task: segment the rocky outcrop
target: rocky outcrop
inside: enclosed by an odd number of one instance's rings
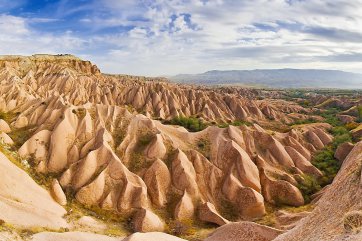
[[[270,241],[275,239],[279,235],[283,233],[283,231],[269,227],[250,222],[241,222],[237,223],[230,223],[222,226],[217,229],[207,238],[203,241],[221,241],[219,240],[228,241]]]
[[[72,241],[122,241],[123,239],[124,238],[115,237],[111,237],[104,235],[97,234],[86,232],[67,232],[63,233],[51,232],[41,232],[41,233],[34,234],[30,240],[31,241],[50,241],[48,240],[57,241],[65,241],[63,240]]]
[[[352,149],[353,149],[354,145],[352,143],[348,142],[347,142],[339,145],[336,150],[334,156],[340,163],[344,163],[343,162]]]
[[[157,231],[160,232],[164,231],[164,224],[157,215],[150,211],[151,210],[142,209],[138,211],[137,212],[133,218],[132,222],[133,224],[133,230],[136,232],[153,232]]]
[[[206,222],[211,223],[213,223],[221,226],[225,224],[229,223],[229,221],[221,216],[217,211],[215,207],[212,203],[207,202],[199,206],[198,215],[199,219]]]
[[[63,206],[67,204],[67,201],[66,196],[63,191],[57,179],[54,179],[51,185],[51,193],[55,201],[56,201],[61,205]]]
[[[290,183],[286,181],[282,180],[274,180],[266,174],[265,170],[261,169],[261,179],[263,190],[263,195],[265,199],[269,202],[279,205],[284,204],[292,206],[300,206],[304,204],[304,199],[299,189]]]
[[[176,206],[174,213],[174,218],[181,221],[184,220],[190,220],[193,218],[195,209],[194,206],[192,199],[189,194],[185,191],[182,197]]]
[[[183,239],[173,236],[164,233],[154,232],[151,232],[147,233],[135,233],[124,239],[123,241],[185,241],[187,240]]]
[[[275,213],[276,218],[276,226],[278,229],[285,230],[289,230],[293,228],[297,225],[300,220],[306,217],[311,213],[307,211],[305,211],[297,213],[293,213],[282,210],[280,210]]]
[[[26,228],[37,227],[43,227],[56,229],[68,227],[68,225],[63,217],[66,213],[66,210],[56,203],[48,192],[33,181],[33,180],[27,173],[16,166],[2,153],[0,151],[0,174],[1,178],[0,187],[0,219],[15,226]]]
[[[11,132],[11,129],[7,122],[1,119],[0,120],[0,132],[8,133]]]
[[[169,171],[168,168],[164,162],[159,159],[157,159],[145,173],[143,178],[147,187],[152,201],[156,206],[163,207],[167,202],[167,192],[170,186],[171,182],[171,176]]]
[[[356,201],[360,199],[362,195],[361,188],[361,174],[360,172],[362,164],[362,142],[358,142],[344,161],[343,166],[335,178],[333,182],[324,193],[316,204],[317,205],[311,213],[300,221],[293,229],[281,235],[274,240],[279,241],[286,240],[290,241],[317,240],[359,240],[360,236],[346,231],[343,222],[346,214],[352,211],[361,210],[360,202]]]

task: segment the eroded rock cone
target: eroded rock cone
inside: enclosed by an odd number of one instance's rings
[[[8,133],[11,132],[11,129],[7,122],[3,121],[5,120],[0,119],[0,132]]]
[[[229,221],[221,216],[217,211],[215,207],[212,203],[206,202],[198,207],[198,216],[200,220],[211,223],[217,224],[221,226],[225,224],[229,223]]]
[[[152,212],[152,211],[146,209],[142,209],[138,211],[137,211],[133,218],[132,222],[133,224],[133,230],[136,232],[154,232],[158,231],[159,232],[163,232],[164,230],[164,224],[157,215]]]
[[[347,142],[339,145],[336,150],[334,156],[340,163],[343,163],[344,160],[351,151],[353,149],[354,145],[352,143],[348,142]]]
[[[62,188],[59,183],[57,179],[55,179],[52,181],[51,188],[51,193],[53,197],[59,204],[63,206],[67,204],[67,201],[65,193],[64,193]]]

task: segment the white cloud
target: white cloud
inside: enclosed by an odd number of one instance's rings
[[[318,0],[303,1],[299,0],[245,0],[241,1],[227,0],[124,0],[94,0],[72,10],[67,10],[66,0],[62,2],[56,14],[61,14],[63,9],[65,16],[78,11],[91,10],[89,14],[79,18],[79,25],[94,34],[82,34],[81,29],[77,32],[51,33],[29,27],[31,19],[21,18],[8,15],[0,15],[0,52],[14,51],[25,54],[39,52],[73,53],[88,57],[99,65],[105,72],[155,75],[202,72],[212,69],[240,69],[293,67],[298,68],[309,68],[318,67],[358,71],[362,73],[362,15],[362,0],[349,1],[345,0],[324,1]]]
[[[55,35],[50,33],[39,32],[30,28],[29,23],[33,21],[33,19],[22,18],[4,14],[0,16],[0,54],[19,54],[28,55],[36,53],[66,53],[81,50],[87,41],[83,39],[73,36],[73,32],[67,31],[59,35]]]

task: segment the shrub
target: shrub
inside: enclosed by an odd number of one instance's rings
[[[321,171],[322,171],[324,175],[322,176],[320,180],[318,180],[320,185],[323,186],[330,184],[337,173],[340,167],[340,165],[338,161],[334,158],[334,151],[331,146],[327,146],[327,147],[317,153],[314,157],[312,161],[312,164],[316,167]]]
[[[211,149],[210,145],[211,145],[209,140],[205,138],[200,138],[199,140],[198,138],[197,144],[197,148],[206,158],[210,159],[210,153]]]
[[[34,126],[28,126],[12,130],[8,135],[11,137],[14,142],[16,148],[20,148],[32,135],[34,132]]]
[[[314,119],[315,118],[310,117],[308,119],[302,120],[297,120],[294,122],[289,124],[290,126],[292,125],[296,125],[309,124],[318,122]]]
[[[171,121],[165,123],[168,124],[179,125],[184,127],[190,131],[193,132],[197,132],[202,130],[206,128],[207,126],[207,124],[203,122],[200,118],[190,117],[179,116],[172,119]]]
[[[346,214],[343,219],[344,229],[348,232],[357,233],[361,231],[362,227],[362,212],[360,211],[353,211]]]
[[[315,177],[310,175],[304,174],[303,176],[302,174],[303,180],[303,181],[298,184],[298,188],[302,193],[303,196],[306,203],[309,203],[311,200],[310,196],[315,193],[319,191],[321,188],[321,187],[318,181]]]
[[[362,122],[362,105],[358,105],[357,108],[358,121],[361,122]]]
[[[245,126],[250,126],[253,124],[250,122],[241,120],[237,120],[231,123],[227,123],[219,124],[218,127],[223,128],[225,128],[231,125],[236,126],[247,125]]]

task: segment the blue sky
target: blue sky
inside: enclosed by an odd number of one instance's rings
[[[198,73],[214,69],[312,68],[337,69],[362,73],[362,0],[237,0],[72,0],[0,0],[0,54],[15,54],[28,55],[38,53],[70,53],[92,61],[100,67],[103,72],[156,76],[183,73]]]

